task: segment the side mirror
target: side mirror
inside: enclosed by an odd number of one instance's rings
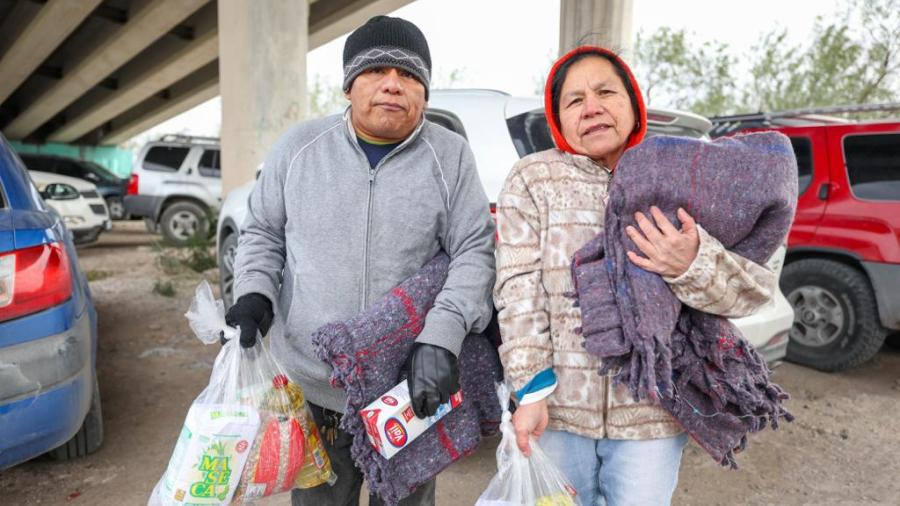
[[[94,173],[88,172],[84,174],[84,178],[93,182],[98,182],[100,181],[100,177]]]
[[[70,185],[63,183],[49,183],[40,193],[45,200],[71,200],[78,199],[80,195],[77,189]]]

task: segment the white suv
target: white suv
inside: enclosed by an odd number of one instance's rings
[[[501,92],[489,90],[433,90],[425,113],[428,119],[458,133],[467,139],[474,153],[481,181],[492,204],[491,209],[513,164],[526,155],[553,147],[553,142],[545,118],[542,99],[537,97],[514,97]],[[785,356],[788,340],[788,334],[793,322],[793,309],[779,290],[773,300],[751,316],[732,320],[769,363],[780,361]],[[252,181],[229,192],[222,206],[217,229],[217,253],[220,270],[220,285],[224,303],[229,306],[232,302],[233,264],[239,229],[247,213],[247,199],[256,181]],[[663,134],[705,138],[712,125],[706,118],[686,112],[655,109],[648,109],[648,136]],[[780,247],[770,260],[768,266],[780,276],[786,248]]]
[[[80,245],[91,243],[96,241],[101,233],[111,229],[111,222],[106,202],[98,192],[97,186],[84,180],[57,174],[30,170],[29,175],[45,202],[59,214],[66,227],[72,234],[75,244]]]
[[[127,212],[134,216],[143,217],[150,231],[159,232],[170,242],[177,245],[185,245],[195,235],[206,236],[210,230],[210,216],[217,211],[221,203],[221,171],[219,139],[176,135],[167,135],[157,141],[150,142],[143,147],[137,157],[124,201]]]

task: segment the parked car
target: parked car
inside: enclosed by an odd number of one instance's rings
[[[0,134],[0,470],[48,452],[54,458],[67,459],[91,453],[99,447],[103,438],[100,398],[96,373],[97,317],[85,274],[79,266],[75,248],[60,217],[42,199],[21,162],[4,138]]]
[[[29,171],[31,178],[42,196],[49,205],[59,213],[68,229],[74,237],[75,244],[86,244],[96,241],[101,233],[111,228],[111,221],[105,201],[98,193],[96,187],[91,183],[80,179],[36,171]]]
[[[823,111],[805,110],[712,118],[718,135],[764,130],[775,130],[789,136],[798,161],[799,198],[796,217],[788,239],[788,249],[780,286],[795,310],[795,320],[790,335],[787,359],[825,371],[838,371],[866,362],[879,351],[888,333],[900,330],[900,120],[852,121],[813,113],[853,112],[872,108],[863,106],[854,108],[828,108]]]
[[[39,154],[21,154],[20,157],[29,170],[56,174],[84,180],[97,186],[91,193],[85,194],[85,198],[92,198],[99,194],[105,201],[110,217],[114,220],[126,219],[127,214],[122,200],[127,188],[128,180],[120,177],[94,162],[59,156]]]
[[[518,159],[534,152],[551,148],[553,144],[544,113],[542,100],[536,97],[518,98],[492,90],[436,90],[431,93],[427,118],[467,138],[474,153],[480,177],[493,208],[507,174]],[[791,306],[779,291],[771,302],[751,316],[732,320],[741,330],[745,336],[771,364],[784,357],[793,317]],[[224,301],[229,306],[233,301],[233,264],[238,234],[247,212],[247,199],[256,181],[251,181],[229,192],[220,211],[217,232],[217,254],[220,270],[220,286]],[[648,136],[663,134],[705,138],[712,125],[706,118],[685,112],[651,109],[648,113]],[[781,272],[785,249],[780,247],[769,261],[768,266],[777,273]]]
[[[170,242],[177,245],[186,245],[195,235],[208,236],[212,228],[209,217],[217,211],[221,203],[220,155],[219,140],[215,138],[168,135],[157,141],[149,142],[140,150],[128,185],[125,203],[126,211],[133,216],[143,217],[149,231],[160,232]]]

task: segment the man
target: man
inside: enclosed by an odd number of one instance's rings
[[[418,27],[403,19],[377,16],[348,36],[344,50],[344,91],[351,105],[343,115],[306,122],[287,132],[271,150],[249,202],[249,212],[240,237],[235,264],[235,303],[226,316],[229,325],[240,325],[242,346],[253,346],[257,330],[264,336],[272,325],[271,347],[282,363],[300,383],[326,439],[325,444],[338,478],[334,485],[293,491],[293,503],[319,506],[357,504],[363,478],[350,457],[351,436],[337,429],[346,398],[342,390],[330,386],[331,367],[316,358],[309,336],[324,323],[350,318],[391,290],[442,250],[451,256],[449,276],[425,322],[409,361],[408,383],[417,416],[429,416],[459,386],[456,359],[466,334],[483,330],[491,318],[490,294],[494,280],[493,240],[494,228],[489,212],[489,204],[475,168],[474,156],[463,138],[424,119],[431,68],[429,47]],[[414,505],[434,505],[434,480],[400,503]],[[372,496],[369,504],[382,504]]]

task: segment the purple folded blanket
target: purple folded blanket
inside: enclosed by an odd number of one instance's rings
[[[502,381],[502,370],[496,349],[483,335],[473,334],[466,337],[458,359],[463,402],[399,453],[387,460],[374,450],[367,439],[365,426],[359,411],[398,383],[401,368],[411,351],[416,338],[424,326],[425,316],[442,288],[448,273],[449,257],[441,252],[413,276],[403,282],[364,312],[344,322],[330,323],[317,330],[311,337],[319,357],[333,366],[332,384],[346,391],[349,399],[339,427],[353,436],[351,454],[367,480],[369,489],[388,504],[395,504],[456,460],[473,452],[477,447],[483,435],[495,434],[498,430],[501,413],[496,398],[494,383]]]
[[[627,385],[635,399],[655,398],[717,462],[737,468],[734,449],[747,447],[747,433],[758,432],[770,424],[775,430],[779,419],[794,420],[782,404],[789,396],[770,380],[767,364],[728,319],[683,306],[660,276],[637,267],[626,257],[626,250],[640,252],[624,231],[628,225],[636,226],[634,212],[647,212],[654,204],[676,225],[675,211],[680,206],[729,250],[763,265],[785,239],[794,215],[797,196],[797,165],[788,138],[780,134],[767,132],[719,139],[712,142],[665,136],[652,137],[623,155],[610,187],[604,230],[575,254],[572,268],[586,349],[602,360],[600,374],[614,373],[615,383]]]

